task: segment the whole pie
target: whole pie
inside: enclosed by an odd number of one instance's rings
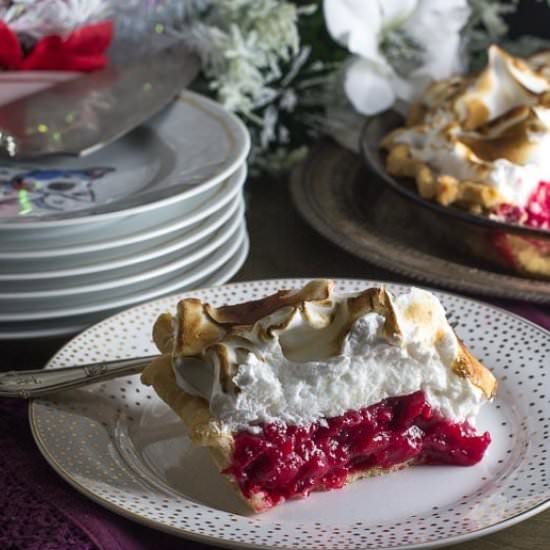
[[[152,336],[162,355],[151,363],[142,374],[142,382],[153,387],[161,398],[180,416],[191,440],[197,445],[208,447],[218,467],[253,510],[259,513],[292,498],[306,497],[313,491],[335,489],[360,478],[382,474],[414,464],[447,464],[467,466],[480,462],[490,442],[490,433],[479,433],[473,424],[481,406],[495,395],[496,379],[466,348],[453,331],[437,298],[426,290],[412,289],[395,297],[383,288],[368,288],[356,294],[337,295],[330,280],[316,280],[297,290],[283,290],[259,300],[219,307],[190,298],[178,302],[176,316],[166,312],[156,320]]]
[[[419,195],[445,206],[456,205],[475,213],[488,215],[494,219],[526,225],[541,229],[550,229],[550,52],[540,53],[524,60],[510,56],[497,46],[490,46],[487,67],[479,74],[454,77],[431,84],[423,95],[422,100],[412,107],[405,127],[396,129],[385,138],[381,146],[388,151],[385,168],[394,176],[414,178]]]

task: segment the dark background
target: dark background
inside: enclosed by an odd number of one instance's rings
[[[510,25],[509,33],[511,37],[517,37],[526,34],[531,34],[546,38],[550,37],[550,9],[547,0],[520,0],[517,12],[511,17],[507,18]]]

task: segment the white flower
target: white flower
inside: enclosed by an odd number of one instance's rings
[[[344,83],[345,91],[355,109],[364,114],[373,114],[389,108],[398,99],[408,101],[415,100],[430,80],[445,78],[462,70],[460,33],[471,12],[466,0],[324,0],[325,21],[331,36],[355,55],[346,69]]]

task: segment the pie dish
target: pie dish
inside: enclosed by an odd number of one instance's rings
[[[530,277],[550,279],[550,267],[550,155],[545,151],[550,145],[550,90],[550,53],[544,52],[524,60],[511,57],[494,45],[489,51],[489,65],[478,75],[452,78],[431,84],[421,102],[412,107],[407,119],[391,110],[370,118],[365,124],[360,143],[367,166],[379,181],[407,201],[405,207],[415,211],[419,224],[451,252],[475,258],[482,269],[497,269]]]
[[[433,294],[416,288],[394,297],[383,288],[368,288],[356,294],[337,295],[330,280],[311,281],[298,291],[283,290],[259,300],[216,308],[197,299],[187,298],[178,303],[176,316],[164,312],[153,325],[153,340],[162,354],[145,369],[141,378],[179,415],[193,444],[208,447],[217,465],[254,512],[262,512],[289,499],[304,497],[313,491],[339,488],[357,479],[378,475],[415,464],[450,464],[466,466],[480,462],[490,442],[490,434],[477,432],[473,424],[480,407],[493,398],[497,386],[494,376],[463,346],[446,319],[444,309]]]
[[[433,83],[426,89],[421,101],[411,107],[405,126],[391,131],[382,142],[382,147],[387,150],[386,169],[393,176],[414,178],[419,195],[445,206],[455,205],[476,214],[484,214],[494,219],[544,230],[550,230],[550,52],[540,53],[524,60],[511,56],[495,45],[489,47],[487,67],[479,74],[454,77]]]

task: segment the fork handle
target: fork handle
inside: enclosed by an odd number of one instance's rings
[[[0,128],[0,157],[4,157],[11,158],[15,156],[17,152],[17,140],[10,134]]]
[[[127,375],[140,373],[157,355],[101,362],[69,367],[43,370],[11,371],[0,373],[0,397],[17,398],[27,399],[64,390],[83,386],[93,383]]]

